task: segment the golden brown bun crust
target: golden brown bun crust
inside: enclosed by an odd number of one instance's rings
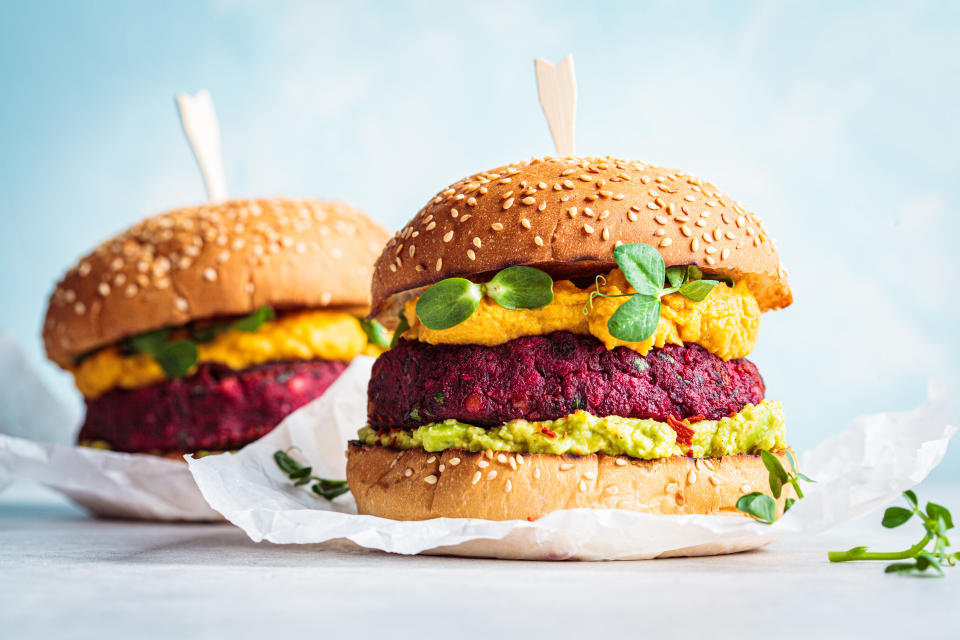
[[[516,263],[538,266],[556,276],[591,275],[614,267],[613,250],[617,243],[643,243],[657,247],[668,265],[695,264],[705,270],[747,281],[763,310],[787,307],[793,300],[775,245],[758,218],[709,183],[678,171],[615,158],[536,158],[467,177],[439,193],[387,245],[376,264],[372,286],[373,314],[380,314],[397,305],[392,297],[455,276],[484,276]]]
[[[493,520],[536,519],[556,510],[576,508],[615,508],[657,514],[745,515],[734,507],[741,495],[754,491],[769,493],[768,473],[759,456],[736,455],[699,461],[681,456],[649,461],[603,455],[569,456],[542,454],[522,455],[492,452],[470,453],[456,448],[431,454],[421,449],[399,450],[351,442],[348,449],[347,479],[360,513],[399,520],[420,520],[441,517],[474,518]],[[794,496],[785,489],[778,503],[777,516],[782,515],[785,498]],[[786,464],[785,452],[776,453]]]
[[[50,297],[42,335],[48,357],[61,366],[69,366],[75,356],[142,332],[210,317],[246,314],[266,304],[275,308],[368,307],[367,287],[374,262],[389,234],[357,209],[338,202],[275,199],[271,200],[239,200],[187,208],[150,217],[102,244],[69,269]]]

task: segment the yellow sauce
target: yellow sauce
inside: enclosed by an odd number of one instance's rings
[[[233,329],[223,332],[210,342],[198,344],[198,363],[217,362],[236,370],[271,361],[318,359],[348,361],[361,354],[377,356],[381,349],[369,343],[358,319],[348,313],[336,311],[306,311],[286,315],[264,324],[255,332],[246,332]],[[151,356],[146,354],[124,354],[119,347],[114,346],[101,350],[83,361],[72,370],[77,387],[85,397],[94,398],[115,387],[137,388],[165,380],[164,372]]]
[[[538,309],[507,310],[485,296],[475,313],[463,323],[445,330],[431,330],[420,323],[415,312],[416,299],[407,302],[404,311],[411,328],[403,335],[405,339],[431,343],[497,345],[522,336],[541,335],[562,330],[596,337],[609,349],[619,346],[626,346],[643,355],[653,347],[662,347],[667,344],[695,343],[724,360],[746,357],[752,350],[758,337],[761,313],[758,304],[746,284],[738,283],[732,288],[722,283],[716,286],[704,300],[695,302],[677,293],[668,294],[662,298],[660,319],[655,333],[646,341],[635,343],[621,341],[609,334],[606,322],[627,298],[596,298],[588,305],[591,290],[578,289],[572,282],[565,280],[554,282],[554,301],[548,306]],[[599,288],[602,293],[612,295],[635,292],[618,268],[605,277],[606,282]]]

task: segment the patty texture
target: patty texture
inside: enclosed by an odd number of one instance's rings
[[[555,420],[581,409],[597,416],[613,415],[666,421],[669,416],[681,420],[698,416],[714,420],[740,411],[746,405],[763,401],[765,385],[754,363],[744,359],[724,361],[695,344],[651,349],[645,357],[623,346],[607,350],[596,338],[562,331],[546,335],[521,337],[497,346],[428,344],[405,340],[376,360],[368,389],[369,426],[380,431],[454,419],[477,426],[496,426],[513,419]]]
[[[86,417],[78,438],[80,442],[103,441],[116,451],[162,453],[236,449],[271,431],[285,416],[323,393],[348,366],[343,361],[303,360],[270,363],[238,371],[217,363],[202,363],[195,373],[185,378],[165,381],[137,389],[114,389],[97,398],[86,400]]]

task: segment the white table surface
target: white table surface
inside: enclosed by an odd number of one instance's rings
[[[942,580],[884,575],[881,563],[829,565],[825,551],[867,543],[893,550],[913,543],[919,528],[912,524],[890,532],[879,527],[879,512],[819,536],[779,543],[763,550],[730,556],[633,562],[524,562],[435,557],[406,557],[365,550],[345,541],[299,547],[254,543],[230,525],[174,525],[94,520],[47,489],[20,483],[0,495],[0,638],[189,638],[200,637],[265,638],[384,638],[570,636],[753,638],[882,637],[960,638],[960,566]],[[960,486],[920,487],[921,498],[938,500],[960,510]]]

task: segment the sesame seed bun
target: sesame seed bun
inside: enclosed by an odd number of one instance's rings
[[[67,368],[76,356],[143,332],[207,318],[247,314],[266,304],[277,309],[334,307],[364,310],[370,306],[365,284],[370,280],[373,263],[389,234],[360,211],[341,203],[310,200],[237,200],[182,209],[150,217],[102,244],[69,269],[50,297],[42,335],[48,358]]]
[[[486,452],[470,453],[456,448],[432,454],[421,449],[399,450],[351,442],[347,453],[347,479],[359,513],[399,520],[421,520],[441,517],[497,520],[536,519],[556,510],[579,508],[614,508],[656,514],[746,515],[736,509],[737,499],[753,490],[769,493],[769,474],[759,456],[741,454],[697,461],[687,457],[646,460],[601,455],[573,456]],[[786,486],[777,504],[777,517],[782,516],[785,498],[794,497],[791,488]],[[786,454],[781,451],[775,454],[787,465]]]
[[[788,306],[793,301],[787,277],[772,240],[758,218],[711,184],[679,171],[616,158],[569,157],[534,159],[466,177],[437,194],[388,244],[376,262],[372,287],[373,313],[385,316],[394,313],[399,303],[441,279],[457,276],[485,277],[509,265],[522,264],[540,267],[555,277],[591,276],[614,267],[613,250],[619,243],[643,243],[657,247],[668,266],[694,264],[706,271],[746,281],[764,311]]]

